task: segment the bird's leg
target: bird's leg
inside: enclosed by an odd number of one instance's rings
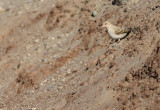
[[[122,39],[118,39],[117,43],[119,43],[121,40]]]

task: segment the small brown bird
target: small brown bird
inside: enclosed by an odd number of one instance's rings
[[[121,39],[125,38],[130,32],[131,30],[131,28],[121,28],[117,26],[115,26],[108,21],[106,21],[103,25],[102,27],[107,28],[109,34],[111,38],[120,40]]]

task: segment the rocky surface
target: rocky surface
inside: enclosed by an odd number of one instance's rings
[[[144,1],[136,0],[13,0],[0,1],[0,6],[4,10],[0,12],[0,27],[1,25],[0,35],[0,109],[5,110],[136,110],[159,110],[160,100],[160,22],[159,18],[160,14],[160,1],[156,0],[148,0]],[[123,27],[128,27],[132,28],[132,32],[124,39],[119,42],[117,42],[111,39],[105,29],[102,28],[102,23],[109,19],[110,19],[113,24]]]

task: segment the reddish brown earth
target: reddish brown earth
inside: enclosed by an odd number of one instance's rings
[[[0,5],[6,10],[0,13],[0,98],[0,110],[160,110],[160,27],[160,0],[129,0],[125,3],[117,3],[112,4],[113,0],[33,0],[1,0]],[[132,28],[132,32],[124,39],[119,42],[117,42],[111,39],[105,29],[102,28],[102,23],[110,18],[113,24],[123,27],[128,27]],[[91,16],[93,11],[97,10],[97,14],[95,17]]]

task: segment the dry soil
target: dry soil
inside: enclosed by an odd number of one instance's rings
[[[160,110],[160,26],[160,0],[0,0],[0,7],[5,10],[0,11],[0,44],[0,110]],[[133,28],[131,32],[124,40],[123,38],[119,43],[111,39],[105,29],[102,28],[102,23],[107,20],[109,20],[117,26]]]

